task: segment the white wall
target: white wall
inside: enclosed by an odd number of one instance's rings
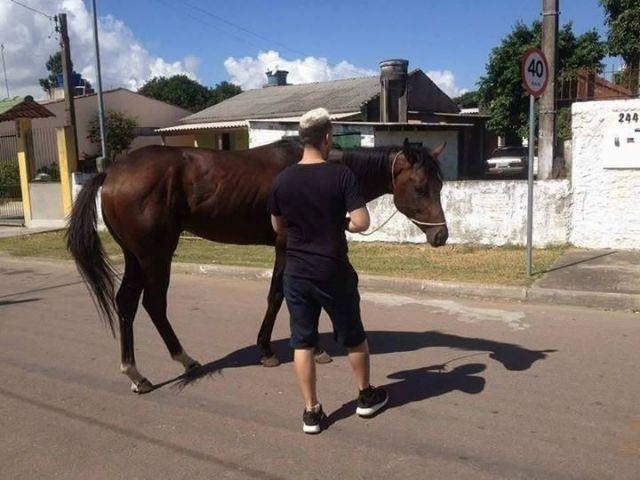
[[[466,243],[490,245],[526,245],[526,235],[527,185],[526,181],[454,181],[445,183],[442,193],[442,202],[449,230],[449,243]],[[568,180],[536,182],[534,190],[534,246],[540,247],[567,243],[569,234],[570,198],[570,188]],[[370,236],[352,235],[352,240],[369,241],[384,241],[425,243],[425,234],[399,212],[379,231]],[[382,224],[395,210],[391,195],[386,195],[368,205],[372,217],[371,224],[373,229]]]
[[[632,100],[601,101],[574,103],[572,109],[573,152],[572,159],[573,205],[570,242],[580,247],[599,248],[640,249],[640,120],[633,119],[640,117],[640,99]],[[620,114],[625,116],[620,123]],[[630,122],[625,121],[629,113]],[[619,146],[615,146],[617,137]]]
[[[298,136],[298,124],[291,122],[270,122],[255,120],[249,121],[249,148],[253,148],[275,142],[286,136]],[[357,126],[334,124],[334,133],[341,134],[339,133],[361,132],[361,146],[366,147],[371,147],[375,146],[373,127],[368,125]]]

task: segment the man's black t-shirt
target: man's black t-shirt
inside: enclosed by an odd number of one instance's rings
[[[346,213],[365,206],[357,181],[352,171],[344,165],[323,162],[311,164],[295,164],[279,174],[274,184],[269,205],[270,214],[284,217],[287,233],[287,248],[285,273],[294,276],[325,281],[348,270],[349,264],[347,255],[348,249],[345,234],[345,219]]]

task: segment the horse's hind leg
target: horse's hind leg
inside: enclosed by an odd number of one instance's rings
[[[167,294],[170,277],[172,250],[166,258],[148,257],[141,261],[144,277],[143,305],[166,345],[173,359],[181,364],[186,372],[201,365],[185,352],[168,320],[166,312],[167,308]]]
[[[268,306],[258,336],[257,342],[262,354],[260,360],[261,364],[266,367],[273,367],[278,366],[280,362],[271,349],[271,338],[276,318],[284,299],[283,284],[286,250],[285,245],[277,244],[276,249],[276,256],[272,278],[268,295]],[[317,346],[315,354],[315,359],[317,363],[329,363],[333,359],[324,351]]]
[[[147,393],[153,389],[152,384],[137,371],[134,349],[133,324],[143,287],[143,276],[139,261],[131,254],[125,251],[125,271],[116,298],[119,315],[119,320],[121,351],[121,372],[126,375],[132,381],[131,390],[137,393]]]

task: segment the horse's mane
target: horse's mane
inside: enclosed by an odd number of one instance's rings
[[[440,163],[433,157],[428,149],[424,147],[419,148],[413,147],[383,146],[385,147],[359,147],[343,149],[343,162],[349,166],[366,162],[379,165],[388,165],[388,160],[392,154],[402,150],[411,155],[414,159],[423,161],[427,169],[428,173],[434,173],[442,177],[442,173]]]

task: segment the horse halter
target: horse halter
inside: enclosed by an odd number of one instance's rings
[[[427,222],[423,222],[412,218],[407,216],[408,219],[416,224],[430,227],[441,226],[446,226],[446,221],[437,223]],[[399,150],[395,155],[392,162],[391,169],[391,178],[392,182],[393,192],[395,192],[395,163],[399,156],[403,151]],[[388,222],[384,222],[381,226],[382,226]],[[395,215],[396,211],[393,215]],[[391,216],[389,219],[390,220]]]

